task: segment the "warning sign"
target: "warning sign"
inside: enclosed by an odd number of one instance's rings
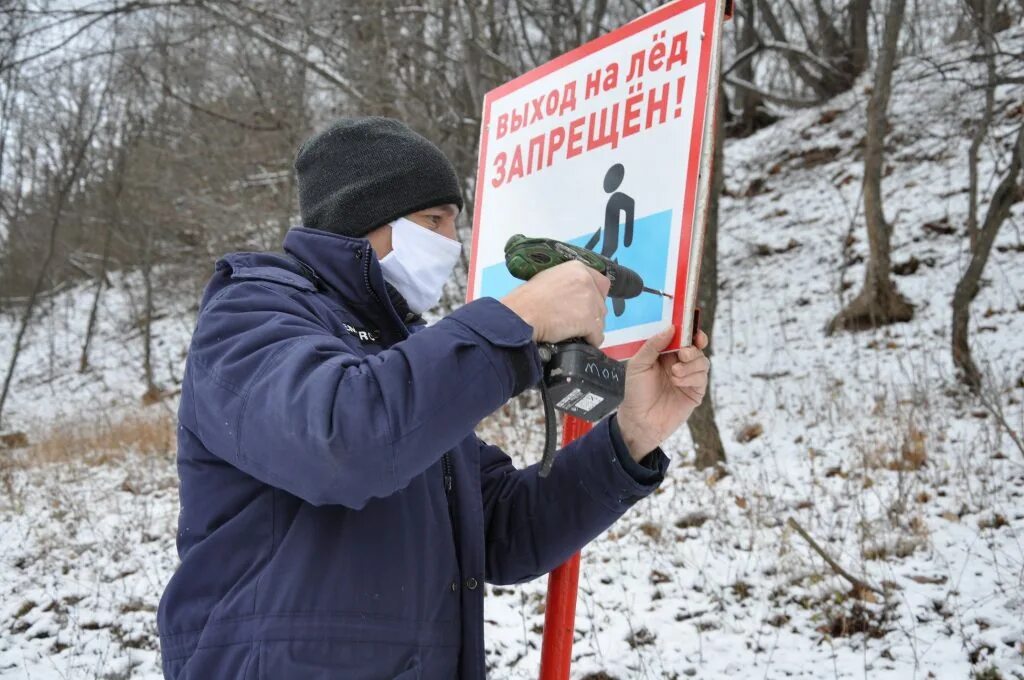
[[[712,83],[716,85],[723,0],[680,0],[667,5],[493,90],[485,95],[468,291],[468,300],[486,296],[501,298],[520,284],[505,268],[503,246],[513,234],[553,238],[590,248],[639,273],[647,287],[673,293],[672,300],[648,292],[631,299],[610,299],[604,351],[617,359],[629,358],[644,340],[670,321],[681,329],[671,348],[688,342],[699,268],[703,219],[711,146],[710,132],[714,102]]]

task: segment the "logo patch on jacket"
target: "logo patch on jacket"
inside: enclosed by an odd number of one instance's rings
[[[375,344],[379,343],[381,336],[381,331],[374,329],[361,329],[347,323],[343,322],[343,326],[349,333],[358,338],[361,344]]]

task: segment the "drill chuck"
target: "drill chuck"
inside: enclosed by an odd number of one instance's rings
[[[644,287],[642,279],[638,273],[631,269],[612,263],[614,266],[608,269],[613,275],[606,274],[611,283],[608,295],[608,297],[629,299],[633,298],[644,292]]]

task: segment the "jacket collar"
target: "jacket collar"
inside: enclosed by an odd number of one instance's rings
[[[314,275],[333,289],[347,302],[366,307],[386,307],[404,324],[421,321],[419,316],[410,312],[406,301],[396,289],[385,281],[379,261],[368,240],[364,238],[355,238],[320,230],[303,227],[296,227],[289,230],[282,245],[285,251],[311,270]]]

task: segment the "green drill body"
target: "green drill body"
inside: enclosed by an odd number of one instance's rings
[[[628,299],[646,292],[669,296],[661,292],[644,287],[642,279],[636,272],[613,261],[591,250],[552,239],[542,238],[531,238],[518,234],[511,237],[505,245],[505,257],[508,270],[515,277],[522,280],[528,280],[542,271],[566,262],[577,260],[607,277],[611,284],[608,297]]]

